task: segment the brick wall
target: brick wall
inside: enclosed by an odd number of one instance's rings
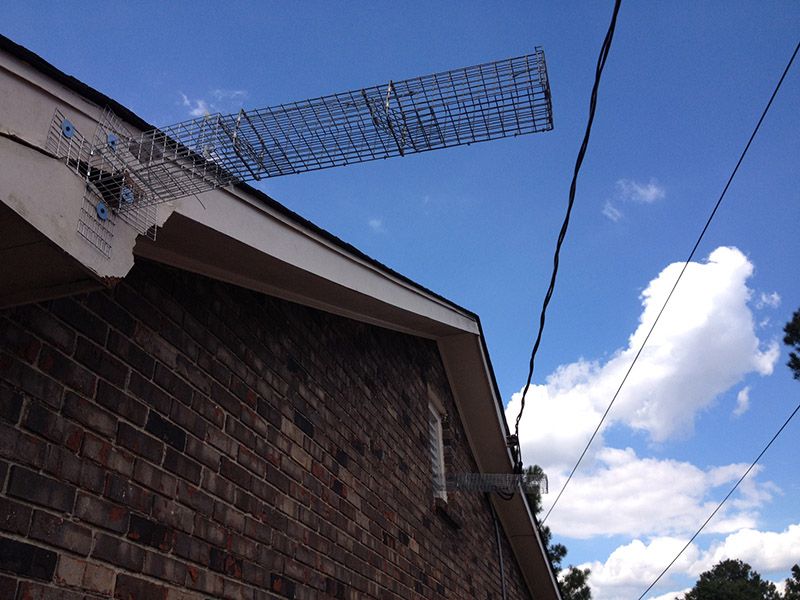
[[[450,494],[446,510],[434,507],[427,439],[428,386],[436,392],[448,414],[445,430],[447,468],[453,472],[476,470],[434,343],[344,319],[144,261],[114,290],[6,310],[0,313],[0,598],[67,599],[114,597],[125,599],[400,598],[499,599],[501,595],[494,527],[487,499],[479,494]],[[509,599],[525,598],[518,568],[503,537]]]

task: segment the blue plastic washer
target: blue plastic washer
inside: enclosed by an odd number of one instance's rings
[[[118,139],[116,135],[112,133],[107,133],[107,143],[108,147],[113,151],[111,152],[116,152]]]
[[[134,196],[133,191],[130,187],[124,186],[121,189],[120,196],[121,200],[126,204],[132,204],[134,200]]]
[[[62,120],[61,127],[62,133],[64,137],[68,138],[72,138],[75,130],[73,124],[66,118]]]
[[[96,214],[100,220],[105,221],[108,219],[108,209],[105,203],[101,201],[96,206]]]

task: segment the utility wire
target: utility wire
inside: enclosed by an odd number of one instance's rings
[[[639,348],[609,404],[579,458],[541,523],[544,524],[560,499],[582,461],[605,420],[658,322],[708,229],[752,143],[774,100],[800,48],[800,43],[798,43],[754,129],[705,224],[668,295],[642,343]]]
[[[570,188],[567,211],[560,230],[553,259],[553,269],[549,285],[541,309],[538,331],[533,347],[529,363],[529,369],[525,386],[522,393],[520,409],[515,422],[515,436],[518,444],[519,436],[519,427],[525,406],[525,397],[531,385],[534,369],[535,358],[542,339],[546,316],[546,312],[554,291],[559,265],[559,254],[566,235],[576,194],[577,180],[587,149],[596,109],[598,90],[602,73],[609,53],[619,11],[621,0],[616,0],[610,24],[601,47],[596,67],[594,84],[592,89],[587,124],[583,140],[577,156]],[[517,448],[515,469],[521,473],[522,469],[521,449]]]
[[[797,406],[748,468],[727,494],[712,512],[700,527],[658,576],[637,599],[642,600],[645,596],[667,572],[683,553],[692,543],[716,514],[751,471],[777,438],[787,426],[800,409],[800,403]]]

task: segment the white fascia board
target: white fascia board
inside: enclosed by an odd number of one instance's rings
[[[399,321],[395,323],[385,322],[385,326],[429,337],[462,332],[478,334],[480,329],[474,316],[337,245],[287,216],[274,210],[248,195],[246,191],[237,188],[215,190],[202,195],[202,204],[192,197],[174,203],[174,213],[225,236],[291,268],[331,283],[340,288],[396,309]],[[347,312],[349,316],[358,318],[351,307],[341,303],[354,296],[345,293],[337,294],[328,287],[294,293],[291,288],[283,290],[298,301],[319,306],[324,305],[336,312]],[[414,327],[402,322],[401,313],[407,313],[412,322],[422,319],[443,326],[430,331],[414,331]],[[364,314],[364,318],[369,319],[371,314]]]
[[[468,440],[480,472],[485,473],[513,473],[513,459],[506,443],[506,422],[494,384],[488,359],[479,335],[462,334],[439,339],[438,344],[451,389],[457,402]],[[492,500],[504,531],[511,544],[529,588],[536,599],[560,600],[560,593],[547,557],[538,528],[522,493],[518,492],[508,502],[492,494]]]

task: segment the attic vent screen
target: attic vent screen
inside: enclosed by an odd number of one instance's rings
[[[429,446],[431,461],[431,466],[434,497],[447,501],[446,486],[444,452],[442,429],[442,418],[440,413],[436,407],[431,403],[429,403]]]

